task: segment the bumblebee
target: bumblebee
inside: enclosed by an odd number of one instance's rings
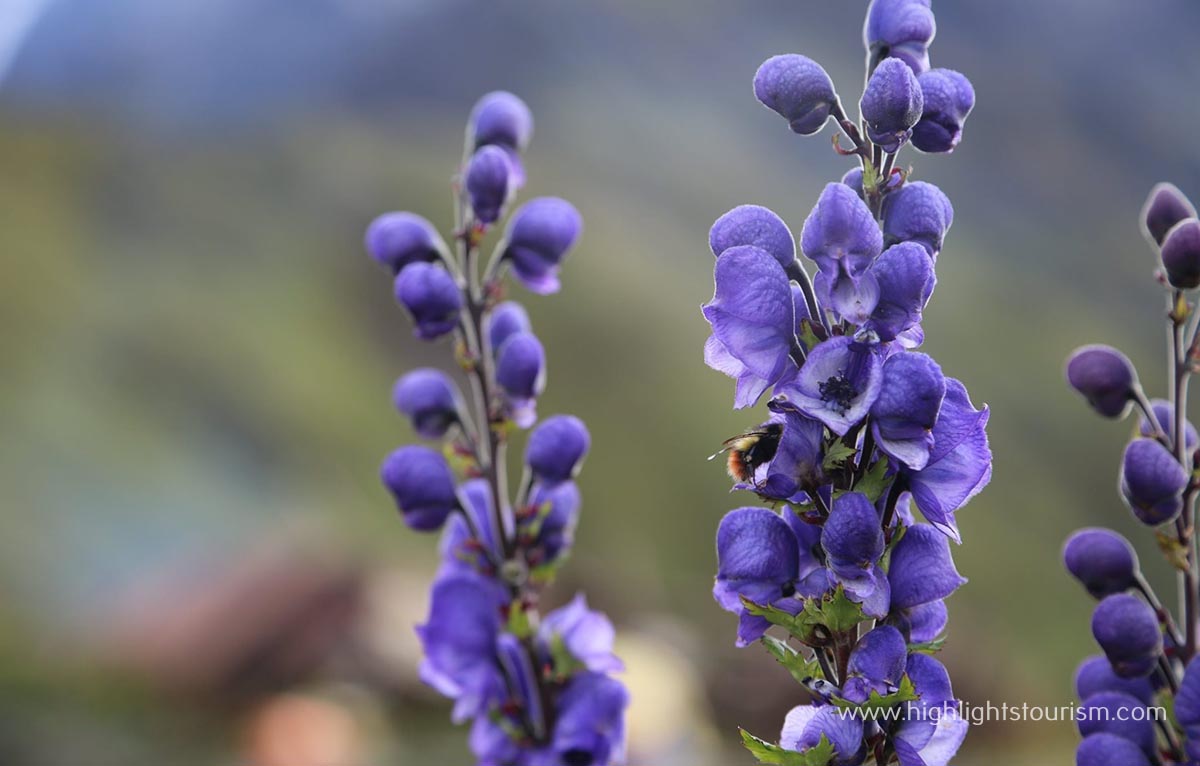
[[[770,462],[776,454],[783,431],[783,425],[779,423],[766,423],[753,430],[741,434],[725,441],[722,450],[709,457],[709,461],[724,453],[728,453],[727,462],[727,471],[730,477],[736,481],[746,483],[753,482],[755,474],[758,468]]]

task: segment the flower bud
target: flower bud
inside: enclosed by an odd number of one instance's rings
[[[1157,618],[1152,608],[1139,599],[1129,594],[1114,594],[1105,598],[1097,605],[1092,618],[1092,633],[1111,664],[1115,673],[1122,678],[1134,678],[1148,676],[1154,668],[1162,648],[1162,639]]]
[[[532,326],[527,313],[523,306],[515,301],[506,301],[497,305],[487,317],[486,330],[490,347],[494,349],[499,349],[507,339],[517,332],[532,332]]]
[[[500,148],[490,145],[479,148],[469,161],[466,173],[466,186],[472,210],[479,221],[485,224],[490,224],[496,221],[510,194],[511,165],[507,154]]]
[[[936,258],[943,247],[945,237],[953,222],[954,211],[949,199],[937,186],[927,182],[917,181],[908,183],[885,198],[883,210],[884,245],[889,246],[903,242],[915,242],[924,247],[931,257]]]
[[[458,325],[462,303],[461,291],[455,281],[446,270],[433,264],[419,262],[410,264],[402,269],[395,279],[394,290],[396,298],[409,312],[415,324],[414,335],[424,340],[432,340],[451,332]]]
[[[545,419],[530,433],[525,455],[526,462],[536,479],[546,485],[551,486],[571,479],[577,474],[590,447],[590,435],[583,421],[572,415],[556,415]]]
[[[917,76],[930,68],[928,50],[936,34],[936,26],[930,0],[873,0],[867,14],[864,30],[864,43],[873,61],[881,61],[889,57],[898,58],[909,66]]]
[[[382,482],[392,495],[408,526],[417,531],[432,531],[440,528],[450,513],[458,506],[453,475],[446,461],[440,453],[425,446],[411,445],[394,450],[383,462],[381,469]]]
[[[1076,766],[1151,766],[1151,762],[1138,746],[1125,738],[1109,733],[1100,732],[1090,735],[1081,741],[1076,752]]]
[[[924,106],[921,118],[913,129],[912,140],[914,147],[921,151],[929,153],[951,153],[961,140],[963,126],[975,103],[975,92],[970,82],[963,74],[947,69],[932,69],[921,74],[918,80],[924,99]]]
[[[924,98],[919,82],[911,69],[900,59],[884,59],[871,76],[862,97],[861,112],[866,123],[868,136],[885,151],[891,153],[897,151],[912,135],[912,129],[921,118],[924,107]]]
[[[1174,711],[1176,719],[1188,738],[1188,754],[1194,759],[1200,759],[1200,732],[1200,659],[1194,658],[1187,664],[1178,690],[1174,700]]]
[[[1138,561],[1135,551],[1124,537],[1110,530],[1102,528],[1086,528],[1077,531],[1070,536],[1064,545],[1063,554],[1064,563],[1068,571],[1082,583],[1091,595],[1098,598],[1126,591],[1135,586],[1138,569]]]
[[[1171,228],[1162,242],[1161,259],[1168,282],[1174,287],[1181,290],[1190,290],[1200,286],[1200,220],[1190,218],[1181,221]]]
[[[1148,756],[1156,753],[1154,723],[1146,709],[1146,705],[1136,698],[1120,692],[1106,691],[1093,695],[1083,702],[1076,720],[1080,735],[1085,738],[1095,733],[1106,733],[1118,736],[1137,745]]]
[[[1117,419],[1124,417],[1130,406],[1137,383],[1137,374],[1130,360],[1118,350],[1106,345],[1095,344],[1082,347],[1073,352],[1066,365],[1066,377],[1069,385],[1083,395],[1091,406],[1102,416]]]
[[[451,426],[458,423],[462,406],[461,396],[456,386],[444,372],[430,368],[421,368],[411,371],[398,379],[393,389],[393,401],[397,409],[409,418],[415,431],[422,437],[433,439],[443,437]]]
[[[1119,486],[1123,497],[1137,518],[1147,525],[1156,526],[1173,520],[1182,510],[1182,493],[1188,482],[1188,473],[1162,444],[1152,438],[1136,438],[1126,447],[1122,463]]]
[[[503,91],[496,91],[484,95],[473,108],[469,123],[475,149],[487,145],[497,145],[517,151],[525,151],[532,136],[533,126],[533,118],[528,106],[518,97],[511,93]]]
[[[878,561],[884,552],[885,542],[879,515],[867,497],[855,491],[840,496],[834,500],[831,513],[823,527],[820,540],[830,568],[840,575],[842,570],[866,569]]]
[[[580,493],[575,482],[567,481],[551,487],[538,483],[533,489],[529,504],[538,511],[533,523],[537,533],[533,545],[540,550],[543,564],[552,564],[569,551],[573,544],[581,503]]]
[[[1167,234],[1176,224],[1185,219],[1198,217],[1196,209],[1184,194],[1175,185],[1163,182],[1155,185],[1144,204],[1141,215],[1142,223],[1146,234],[1157,244],[1162,244]]]
[[[854,190],[860,198],[864,197],[863,180],[863,171],[861,167],[853,167],[842,176],[840,182]],[[895,189],[902,181],[902,176],[897,173],[893,173],[888,179],[885,188],[889,190]]]
[[[1153,701],[1155,690],[1149,678],[1139,678],[1129,679],[1116,676],[1107,658],[1101,655],[1093,655],[1082,662],[1075,673],[1075,686],[1078,698],[1083,701],[1100,692],[1121,692],[1135,698],[1148,705]]]
[[[520,428],[527,428],[536,421],[535,399],[544,391],[546,377],[544,351],[541,342],[530,332],[517,332],[510,336],[496,352],[496,381],[507,395],[511,418]]]
[[[763,63],[756,72],[754,79],[754,90],[756,98],[764,105],[787,119],[792,132],[802,135],[811,135],[820,131],[825,124],[837,99],[832,80],[823,68],[813,60],[799,54],[776,55]]]
[[[722,215],[713,225],[709,234],[710,250],[718,257],[730,248],[747,245],[755,246],[769,253],[787,270],[794,268],[796,256],[793,236],[784,221],[770,209],[756,205],[741,205]]]
[[[368,227],[365,237],[365,246],[371,258],[391,269],[395,274],[412,262],[436,262],[448,252],[446,245],[434,226],[425,218],[410,212],[391,212],[378,216]]]
[[[565,200],[552,197],[542,197],[531,200],[518,209],[509,222],[505,243],[504,256],[511,264],[517,279],[528,289],[538,294],[548,294],[558,291],[560,285],[557,274],[560,263],[578,238],[582,227],[582,219],[575,207]]]
[[[1151,401],[1151,408],[1160,427],[1170,438],[1174,439],[1174,414],[1172,405],[1167,400],[1155,399]],[[1194,452],[1200,442],[1200,435],[1194,425],[1189,420],[1185,425],[1185,445],[1188,453]],[[1154,435],[1154,429],[1143,414],[1139,419],[1139,433],[1146,438]]]

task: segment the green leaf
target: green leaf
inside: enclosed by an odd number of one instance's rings
[[[585,665],[569,652],[561,635],[555,633],[551,638],[549,646],[554,677],[558,679],[567,679],[575,673],[586,669]]]
[[[818,744],[802,752],[785,749],[756,737],[745,730],[740,729],[744,747],[762,764],[773,766],[828,766],[835,754],[834,746],[823,733]]]
[[[801,320],[800,331],[798,338],[806,349],[810,350],[816,346],[820,341],[814,331],[812,322],[808,319]]]
[[[532,627],[526,610],[522,608],[512,608],[509,615],[507,630],[515,636],[519,638],[525,638],[532,635]]]
[[[823,466],[826,471],[832,471],[839,468],[858,453],[856,447],[848,446],[839,439],[829,446],[824,457]]]
[[[876,190],[879,183],[879,175],[873,162],[866,162],[863,168],[863,187],[864,191]]]
[[[816,677],[825,678],[819,664],[815,658],[810,660],[805,658],[802,654],[785,642],[770,635],[764,635],[761,641],[770,653],[781,665],[785,667],[796,681],[802,684],[809,679]]]
[[[853,602],[846,596],[843,587],[839,585],[833,593],[820,598],[806,599],[802,611],[794,615],[770,605],[761,605],[743,597],[742,602],[744,607],[750,614],[762,617],[772,624],[783,628],[803,643],[811,645],[820,638],[827,639],[832,634],[848,632],[868,618],[863,614],[861,605]],[[823,627],[827,634],[822,637],[816,636],[817,626]]]
[[[908,647],[910,653],[918,653],[931,655],[941,651],[948,638],[944,635],[927,642],[915,643],[910,643]]]
[[[1166,711],[1167,720],[1172,727],[1181,733],[1184,733],[1183,727],[1179,723],[1175,711],[1175,698],[1169,689],[1165,688],[1157,693],[1155,697],[1156,705]]]
[[[888,461],[884,459],[880,459],[873,465],[859,482],[854,486],[853,491],[866,495],[873,503],[877,502],[891,483],[887,477]]]
[[[834,705],[842,709],[871,710],[884,710],[901,703],[919,699],[912,682],[907,674],[902,677],[900,685],[896,691],[887,695],[881,695],[876,691],[871,692],[867,701],[862,703],[855,703],[844,699],[836,698],[831,700]]]

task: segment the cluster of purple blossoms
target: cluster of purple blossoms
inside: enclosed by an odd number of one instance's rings
[[[1143,231],[1160,256],[1156,276],[1167,297],[1165,316],[1170,333],[1167,398],[1149,400],[1128,357],[1106,344],[1077,348],[1066,364],[1066,379],[1099,415],[1118,421],[1137,408],[1139,425],[1124,452],[1119,472],[1118,491],[1137,521],[1155,529],[1158,545],[1180,577],[1179,615],[1167,609],[1142,574],[1135,550],[1123,536],[1104,528],[1081,528],[1066,541],[1063,554],[1066,567],[1098,602],[1092,618],[1092,632],[1103,653],[1085,659],[1076,672],[1076,690],[1085,708],[1107,711],[1081,717],[1077,766],[1200,764],[1200,665],[1197,661],[1200,575],[1195,536],[1195,503],[1200,484],[1197,452],[1200,436],[1187,417],[1188,379],[1200,369],[1200,322],[1193,291],[1200,287],[1200,225],[1194,205],[1175,187],[1164,182],[1153,189],[1142,212]],[[1151,705],[1174,710],[1171,717],[1148,713]]]
[[[715,296],[702,310],[713,331],[705,347],[706,364],[736,380],[735,408],[748,408],[767,398],[767,422],[725,443],[734,488],[753,492],[773,507],[740,507],[723,517],[717,535],[718,571],[713,595],[723,608],[738,615],[737,645],[759,642],[806,687],[811,700],[788,713],[777,744],[742,731],[743,743],[762,763],[807,766],[855,766],[862,763],[943,766],[954,756],[967,732],[945,668],[932,655],[942,646],[947,618],[946,598],[965,582],[952,562],[950,541],[961,542],[955,514],[990,481],[991,459],[986,433],[988,410],[974,407],[964,386],[918,349],[923,340],[922,313],[935,287],[935,267],[954,213],[944,192],[897,165],[897,154],[906,143],[927,154],[954,150],[975,100],[970,82],[956,71],[930,68],[929,49],[936,28],[929,0],[873,0],[864,27],[868,72],[857,124],[848,116],[826,71],[803,55],[777,55],[761,65],[754,79],[754,95],[802,136],[818,133],[831,118],[851,148],[833,142],[838,153],[856,158],[859,165],[822,190],[800,233],[800,253],[817,267],[812,280],[797,255],[794,237],[780,217],[762,206],[740,205],[716,220],[709,236],[715,260]]]
[[[579,236],[582,223],[576,208],[560,198],[536,198],[513,212],[487,264],[480,264],[481,244],[504,215],[525,178],[521,158],[533,131],[529,107],[509,92],[484,95],[470,115],[463,166],[456,182],[456,220],[453,252],[428,220],[408,212],[383,214],[370,225],[365,238],[369,254],[393,273],[395,297],[411,316],[417,337],[429,341],[453,335],[456,358],[471,386],[470,405],[450,376],[436,369],[415,369],[396,381],[393,403],[423,439],[444,441],[441,450],[416,444],[395,449],[382,463],[381,478],[409,528],[426,533],[442,529],[441,564],[432,588],[428,620],[417,629],[425,654],[419,676],[454,702],[453,721],[473,721],[469,743],[480,766],[604,766],[624,763],[626,688],[610,675],[623,667],[613,653],[613,627],[604,615],[590,610],[583,596],[541,617],[538,599],[570,551],[582,501],[574,480],[590,446],[588,430],[576,416],[556,415],[538,421],[536,405],[546,380],[544,351],[521,304],[503,300],[502,278],[507,270],[530,291],[544,295],[559,290],[558,267]],[[514,500],[509,500],[506,448],[510,435],[532,427],[525,445],[523,474]]]

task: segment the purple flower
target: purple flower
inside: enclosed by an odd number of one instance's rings
[[[527,548],[538,564],[553,564],[572,547],[581,504],[581,497],[575,482],[565,481],[550,488],[536,483],[531,493],[530,505],[536,512],[534,525],[536,530]]]
[[[1143,677],[1149,675],[1156,665],[1157,659],[1162,649],[1162,638],[1157,617],[1152,609],[1142,601],[1130,594],[1115,594],[1104,598],[1097,606],[1092,617],[1092,633],[1112,665],[1114,671],[1119,677],[1128,678]]]
[[[1096,733],[1081,741],[1076,752],[1076,766],[1151,766],[1151,762],[1138,746],[1121,737],[1106,733]]]
[[[921,118],[913,129],[912,140],[914,147],[921,151],[931,153],[951,153],[961,140],[963,125],[975,104],[975,92],[970,82],[963,74],[947,69],[932,69],[921,74],[919,78],[920,87],[924,97],[924,106]]]
[[[463,515],[455,515],[447,521],[439,547],[442,565],[439,571],[439,577],[452,572],[477,572],[494,577],[496,563],[502,560],[500,539],[495,530],[491,493],[485,479],[470,479],[458,488],[459,507],[463,509]]]
[[[906,669],[907,644],[901,633],[894,626],[882,625],[869,631],[859,639],[849,658],[847,679],[843,685],[843,696],[852,702],[863,703],[867,701],[872,691],[885,696],[897,688]]]
[[[932,657],[922,654],[913,654],[908,657],[906,671],[920,699],[915,702],[905,702],[905,718],[893,734],[893,742],[900,766],[948,766],[958,751],[970,725],[958,714],[959,702],[954,696],[948,674],[942,664]]]
[[[1174,415],[1173,408],[1168,401],[1154,398],[1151,402],[1151,408],[1159,425],[1163,432],[1173,439],[1174,435]],[[1188,452],[1194,452],[1200,441],[1200,435],[1193,424],[1189,420],[1185,425],[1185,445]],[[1154,435],[1154,430],[1143,414],[1139,419],[1139,433],[1146,438]]]
[[[882,250],[882,234],[870,210],[851,188],[841,183],[831,183],[826,186],[813,210],[805,221],[801,235],[801,248],[805,256],[816,262],[820,271],[816,282],[832,309],[857,324],[866,320],[878,299],[879,286],[869,269]]]
[[[536,420],[536,398],[544,391],[546,374],[544,350],[539,340],[530,332],[515,332],[496,350],[496,381],[506,394],[509,417],[521,428],[529,428]]]
[[[504,258],[511,263],[515,276],[527,289],[539,294],[550,294],[559,291],[558,267],[579,236],[582,228],[582,218],[575,207],[563,199],[552,197],[540,197],[529,201],[517,210],[509,221],[504,246]]]
[[[955,512],[983,489],[991,478],[991,454],[986,433],[989,412],[986,406],[981,410],[974,409],[963,383],[948,377],[945,397],[933,431],[934,443],[927,465],[921,470],[907,474],[908,486],[920,510],[929,522],[955,540],[961,542],[955,519]]]
[[[917,75],[929,69],[928,48],[937,33],[934,16],[930,8],[932,0],[873,0],[867,14],[864,30],[864,43],[873,60],[880,61],[890,57],[895,57],[905,62]]]
[[[1078,698],[1083,701],[1100,692],[1121,692],[1135,698],[1148,706],[1154,699],[1154,688],[1150,680],[1144,677],[1134,678],[1123,678],[1115,674],[1107,658],[1101,655],[1092,655],[1081,663],[1075,674],[1075,686]]]
[[[589,670],[598,673],[618,672],[624,669],[624,664],[613,654],[614,629],[608,618],[602,613],[589,610],[585,597],[579,594],[566,605],[546,615],[539,627],[538,638],[546,646],[559,641],[570,655]]]
[[[894,354],[883,365],[881,391],[870,410],[872,427],[877,444],[884,453],[914,470],[919,470],[927,466],[934,441],[932,432],[946,391],[946,381],[941,369],[930,356],[916,352]]]
[[[842,584],[851,600],[863,604],[864,612],[873,617],[882,618],[887,614],[890,604],[890,586],[886,576],[878,564],[886,545],[878,512],[867,497],[858,492],[848,492],[834,499],[831,512],[822,529],[820,541],[827,565],[837,582]]]
[[[886,152],[894,153],[911,138],[914,125],[921,119],[924,107],[924,98],[921,87],[911,68],[897,57],[882,60],[870,77],[861,102],[862,117],[866,121],[868,137]]]
[[[504,150],[512,166],[512,187],[518,188],[524,185],[525,175],[519,154],[527,148],[533,132],[533,117],[528,107],[518,96],[502,91],[496,91],[487,94],[478,101],[472,111],[469,122],[469,131],[473,141],[473,148],[477,149],[487,145],[495,145]]]
[[[415,324],[414,334],[422,340],[433,340],[453,331],[459,322],[462,305],[461,291],[449,273],[438,265],[422,262],[413,262],[403,268],[396,277],[394,287],[396,299],[408,310]]]
[[[570,480],[577,474],[590,447],[590,436],[583,421],[572,415],[556,415],[545,419],[531,432],[526,449],[525,459],[535,478],[544,485],[551,486]]]
[[[513,189],[511,182],[512,170],[508,154],[502,149],[496,146],[489,145],[479,148],[471,158],[467,166],[465,183],[471,206],[477,219],[484,224],[491,224],[497,220]]]
[[[796,377],[778,387],[773,407],[780,410],[792,409],[821,422],[840,437],[866,416],[880,394],[882,383],[882,362],[875,352],[844,335],[822,342],[812,349]]]
[[[1156,753],[1154,724],[1141,701],[1124,693],[1113,691],[1103,691],[1095,694],[1084,700],[1077,721],[1080,735],[1085,738],[1095,733],[1103,732],[1116,735],[1137,745],[1149,757]]]
[[[880,255],[871,269],[880,287],[878,302],[866,326],[883,342],[898,340],[902,346],[911,347],[919,344],[919,326],[926,306],[936,285],[933,263],[926,251],[919,243],[904,242],[891,246]]]
[[[908,623],[911,640],[917,642],[935,639],[945,624],[945,607],[942,601],[967,582],[956,570],[951,554],[948,538],[929,525],[917,524],[907,528],[903,536],[892,551],[888,574],[890,586],[892,618],[901,618],[901,624]]]
[[[1123,457],[1120,478],[1120,491],[1127,504],[1139,520],[1146,524],[1154,526],[1168,522],[1178,516],[1182,508],[1182,493],[1188,483],[1188,473],[1162,444],[1152,438],[1136,438],[1127,446]]]
[[[1141,218],[1146,234],[1157,244],[1162,244],[1167,234],[1176,224],[1185,219],[1198,217],[1196,209],[1184,194],[1175,185],[1168,183],[1158,183],[1151,191],[1142,210]]]
[[[527,313],[522,305],[514,301],[506,301],[497,305],[488,316],[485,330],[490,348],[497,351],[509,337],[518,332],[532,333],[532,326]]]
[[[853,167],[842,176],[840,183],[850,187],[860,198],[864,198],[863,177],[863,171],[861,167]],[[885,188],[889,191],[893,190],[899,186],[903,180],[901,175],[897,173],[893,173],[888,179]]]
[[[774,56],[763,63],[756,72],[754,79],[754,90],[756,98],[764,105],[787,119],[792,131],[802,135],[811,135],[820,131],[828,119],[837,100],[833,84],[829,76],[821,66],[807,57],[796,54]]]
[[[818,745],[824,736],[834,748],[834,755],[829,766],[855,766],[862,763],[866,754],[863,722],[859,718],[843,715],[836,706],[824,706],[802,705],[792,709],[787,715],[781,732],[780,747],[802,753]]]
[[[1168,282],[1174,287],[1181,290],[1189,290],[1200,287],[1200,220],[1190,218],[1179,222],[1170,229],[1162,242],[1161,259]]]
[[[430,368],[419,368],[404,375],[398,379],[393,389],[393,401],[397,409],[409,418],[415,431],[424,438],[434,439],[443,437],[450,428],[460,422],[460,415],[464,406],[458,388],[444,372]]]
[[[1174,711],[1176,719],[1187,735],[1188,743],[1188,754],[1195,759],[1200,759],[1200,658],[1193,658],[1187,665],[1177,694],[1174,701]]]
[[[1123,536],[1105,528],[1086,528],[1077,531],[1070,536],[1064,546],[1063,557],[1066,568],[1082,583],[1091,595],[1098,598],[1129,590],[1137,584],[1138,559],[1131,545]]]
[[[412,445],[399,448],[386,457],[381,466],[381,480],[392,495],[407,525],[416,531],[431,531],[441,528],[449,514],[458,507],[453,474],[441,454],[427,447]]]
[[[730,248],[746,245],[752,245],[771,254],[785,270],[793,268],[796,256],[793,237],[785,222],[769,209],[756,205],[742,205],[732,209],[716,220],[709,233],[709,245],[714,255],[719,256]]]
[[[1107,418],[1122,418],[1128,411],[1138,383],[1137,374],[1130,360],[1118,350],[1109,346],[1096,344],[1082,347],[1073,352],[1067,363],[1066,376],[1069,385],[1084,396],[1096,412]]]
[[[625,758],[625,735],[624,714],[629,702],[628,692],[621,683],[607,676],[590,672],[576,675],[568,683],[558,701],[557,719],[552,739],[552,746],[558,760],[538,766],[600,766],[623,763]]]
[[[791,355],[798,346],[795,331],[795,304],[784,269],[771,254],[757,247],[746,245],[728,249],[717,259],[714,272],[715,289],[713,299],[701,309],[712,327],[713,337],[719,345],[706,352],[706,361],[722,372],[744,376],[749,373],[766,384],[755,393],[754,400],[767,387],[776,383],[795,366]]]
[[[780,500],[791,500],[802,492],[814,491],[824,482],[823,459],[823,442],[824,428],[821,423],[792,410],[787,410],[773,415],[771,422],[779,423],[783,428],[774,456],[766,466],[759,470],[765,473],[762,481],[752,488],[761,495]]]
[[[937,186],[926,182],[917,181],[906,184],[885,198],[883,209],[883,222],[884,242],[889,246],[904,242],[915,242],[923,246],[932,258],[936,258],[942,249],[945,237],[953,222],[953,208],[948,198]]]
[[[394,275],[409,264],[416,262],[434,262],[447,256],[448,250],[436,228],[425,218],[410,212],[390,212],[379,216],[369,225],[365,237],[365,246],[372,259],[390,268]]]
[[[501,628],[501,610],[506,602],[503,589],[492,580],[466,573],[454,573],[435,582],[432,591],[428,620],[416,629],[426,654],[420,668],[421,679],[444,695],[456,700],[452,719],[458,724],[484,711],[492,697],[503,688],[496,652],[496,644]]]

